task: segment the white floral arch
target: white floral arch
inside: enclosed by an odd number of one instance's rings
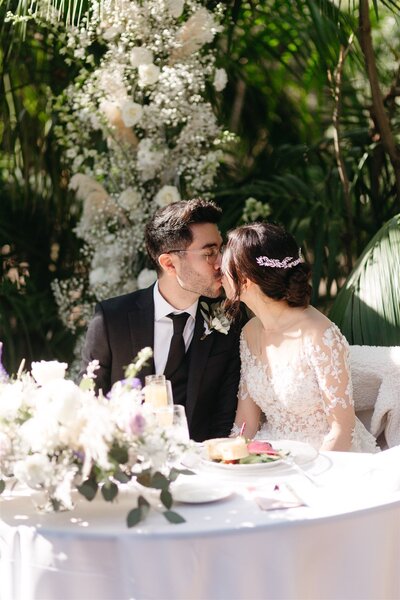
[[[145,223],[156,208],[178,199],[207,194],[213,185],[222,155],[222,145],[230,136],[218,123],[209,96],[224,89],[227,79],[224,69],[217,67],[216,52],[210,45],[222,27],[223,8],[220,4],[212,13],[198,0],[105,0],[92,3],[90,21],[83,19],[78,27],[68,27],[65,36],[65,46],[83,65],[76,79],[53,104],[59,120],[55,130],[71,172],[70,187],[84,207],[75,234],[84,241],[81,268],[71,279],[54,282],[53,288],[61,317],[66,326],[73,331],[87,323],[96,301],[146,286],[155,278],[155,273],[145,267],[143,243]],[[46,0],[36,17],[59,30],[58,16],[50,12]],[[94,40],[104,48],[104,54],[96,66],[92,50]]]

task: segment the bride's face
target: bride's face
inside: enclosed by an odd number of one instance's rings
[[[222,274],[222,284],[224,288],[225,292],[227,298],[230,299],[234,297],[234,287],[232,278],[228,271],[228,267],[230,251],[229,249],[224,252],[222,260],[221,270]]]

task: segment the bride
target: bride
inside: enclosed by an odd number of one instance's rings
[[[233,316],[239,309],[239,301],[243,302],[256,315],[243,328],[241,338],[241,377],[237,412],[233,429],[235,435],[244,426],[243,434],[248,438],[277,439],[291,439],[309,442],[318,449],[329,450],[379,452],[375,439],[355,416],[348,360],[348,343],[335,324],[310,305],[311,288],[309,284],[310,268],[302,259],[301,252],[292,236],[279,226],[267,223],[255,223],[240,227],[230,233],[222,264],[223,284],[227,297],[227,311]]]

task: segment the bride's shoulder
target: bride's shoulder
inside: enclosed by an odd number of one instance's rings
[[[347,341],[335,323],[332,322],[328,317],[318,310],[311,306],[307,307],[306,324],[306,335],[315,343],[322,343],[330,345],[332,340],[336,339],[338,341],[347,344]]]
[[[255,334],[259,333],[262,329],[262,324],[259,318],[255,316],[254,316],[246,323],[242,330],[243,336],[247,339],[254,336]]]

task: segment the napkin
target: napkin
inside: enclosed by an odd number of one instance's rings
[[[275,484],[261,489],[258,488],[253,491],[253,498],[261,510],[273,510],[287,508],[293,508],[302,506],[306,506],[306,504],[302,497],[298,495],[293,486],[285,482],[279,482],[279,484]]]

